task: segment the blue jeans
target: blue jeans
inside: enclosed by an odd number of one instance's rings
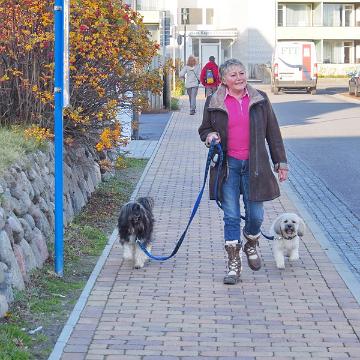
[[[244,229],[247,234],[252,235],[256,235],[260,233],[260,229],[263,221],[264,215],[263,202],[255,202],[249,200],[249,160],[238,160],[231,157],[227,157],[228,165],[228,176],[222,187],[222,205],[224,213],[224,235],[225,241],[236,240],[240,241],[240,224],[241,220],[240,197],[241,193],[243,196],[243,200],[246,220]]]

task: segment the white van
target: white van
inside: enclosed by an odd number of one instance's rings
[[[315,44],[312,42],[295,41],[297,42],[283,41],[279,41],[275,48],[272,61],[272,85],[271,89],[274,94],[278,94],[280,89],[304,89],[313,95],[316,94],[317,77],[318,77],[316,57]]]

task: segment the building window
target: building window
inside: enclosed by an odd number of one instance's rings
[[[125,0],[125,3],[136,3],[136,9],[140,11],[155,11],[159,10],[164,9],[166,8],[164,2],[164,0],[135,0],[137,1],[129,0]]]
[[[206,24],[209,25],[213,25],[214,21],[214,9],[212,8],[207,8],[206,11]]]
[[[323,63],[342,64],[346,64],[353,63],[355,55],[353,50],[355,50],[353,41],[329,40],[324,40],[323,45]]]
[[[345,5],[344,8],[344,15],[345,25],[346,27],[350,26],[354,26],[354,22],[353,18],[354,14],[354,5],[350,5],[352,4],[348,5]]]
[[[355,54],[355,63],[359,64],[360,62],[360,40],[355,40],[354,46]]]
[[[353,4],[324,4],[324,26],[328,26],[333,27],[341,26],[346,27],[355,25],[355,10]]]
[[[355,26],[356,26],[360,27],[360,5],[357,5],[355,12],[355,18],[356,18],[355,22]]]
[[[352,56],[353,42],[351,41],[344,41],[343,45],[344,47],[344,63],[347,64],[352,63]]]
[[[288,3],[290,4],[286,4],[286,26],[311,26],[311,13],[312,9],[311,4],[296,4]]]
[[[193,25],[200,25],[203,23],[202,20],[202,9],[200,8],[183,8],[181,9],[181,13],[182,15],[185,11],[188,15],[186,24]],[[181,24],[184,24],[185,22],[183,16],[181,16]]]
[[[278,26],[280,27],[284,26],[284,5],[282,4],[278,4],[278,9],[277,13],[278,19],[277,18],[278,22]]]

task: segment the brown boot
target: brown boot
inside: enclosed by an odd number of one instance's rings
[[[242,269],[241,254],[242,251],[240,243],[236,240],[234,241],[229,241],[225,242],[225,249],[228,255],[228,272],[223,281],[225,285],[226,284],[232,285],[236,284],[239,280]]]
[[[261,266],[261,261],[256,249],[256,245],[259,245],[259,240],[260,234],[256,235],[249,235],[244,232],[243,230],[243,234],[246,240],[247,240],[244,246],[244,253],[246,254],[248,262],[249,267],[254,271],[256,271],[260,270]]]

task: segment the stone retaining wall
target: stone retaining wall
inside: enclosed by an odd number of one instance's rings
[[[46,241],[53,239],[54,221],[54,147],[50,143],[48,151],[39,151],[26,157],[19,162],[13,165],[0,176],[0,318],[8,311],[8,305],[13,299],[13,289],[23,290],[26,285],[31,270],[41,267],[49,255]],[[96,187],[101,181],[100,169],[94,154],[83,148],[78,147],[64,152],[64,224],[66,225],[83,207]]]

